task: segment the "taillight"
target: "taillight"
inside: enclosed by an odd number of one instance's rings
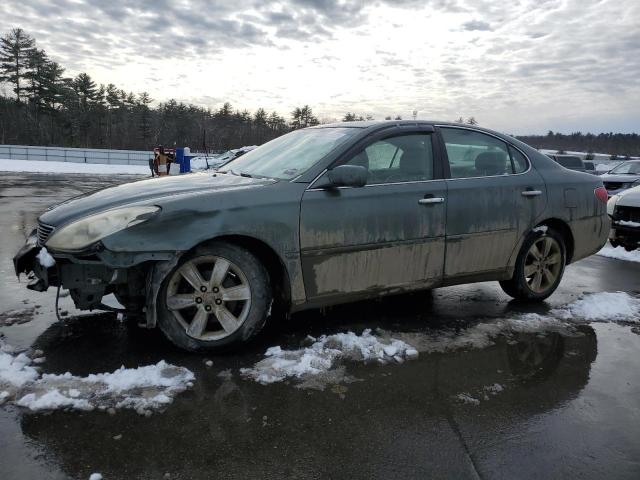
[[[604,186],[600,186],[602,187],[597,187],[594,191],[594,193],[597,199],[604,203],[607,203],[608,199],[608,193]]]

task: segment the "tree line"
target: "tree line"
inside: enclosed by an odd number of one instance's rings
[[[254,112],[235,109],[227,102],[216,110],[179,102],[173,99],[153,105],[154,101],[147,92],[133,93],[119,88],[113,84],[99,85],[85,72],[72,77],[66,76],[64,67],[49,57],[44,49],[39,48],[35,39],[19,28],[15,28],[0,38],[0,82],[8,87],[13,96],[0,90],[0,144],[19,144],[95,148],[147,150],[154,146],[189,146],[197,150],[225,150],[245,145],[260,144],[295,129],[316,125],[321,122],[308,105],[295,108],[288,119],[274,111],[270,113],[260,107]],[[547,135],[519,136],[521,140],[537,148],[605,152],[619,156],[640,155],[640,143],[637,134],[583,134],[579,132],[565,135],[549,131]],[[347,122],[352,121],[373,120],[373,117],[347,112],[341,120]],[[461,117],[456,122],[474,125],[478,123],[473,116],[465,120]],[[386,120],[402,120],[400,116],[386,116]]]
[[[566,151],[575,151],[586,152],[590,154],[597,153],[606,153],[616,158],[623,158],[631,156],[640,156],[640,136],[636,133],[629,134],[613,133],[604,133],[596,134],[578,132],[567,134],[562,134],[550,131],[545,135],[538,135],[518,136],[517,138],[535,148],[557,150],[562,153]]]
[[[13,95],[0,94],[0,144],[21,144],[114,149],[148,149],[157,145],[187,145],[199,150],[224,150],[240,146],[263,143],[291,130],[320,124],[309,105],[294,109],[290,121],[276,113],[260,108],[253,113],[235,109],[227,102],[216,110],[183,103],[172,99],[152,107],[153,100],[147,92],[135,93],[120,89],[113,84],[99,85],[85,72],[68,78],[62,66],[48,57],[45,51],[37,46],[35,39],[18,27],[0,38],[0,80],[10,87]]]

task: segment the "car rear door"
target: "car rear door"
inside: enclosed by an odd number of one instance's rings
[[[370,171],[367,186],[359,188],[318,189],[311,185],[301,198],[300,237],[303,273],[306,293],[309,300],[333,299],[394,289],[418,288],[439,283],[443,276],[444,254],[446,183],[442,178],[442,162],[435,144],[433,127],[387,128],[352,149],[339,164],[362,165]]]
[[[506,269],[510,257],[525,232],[534,226],[546,203],[546,189],[543,179],[531,166],[524,154],[498,137],[469,128],[442,126],[438,129],[447,161],[444,167],[450,169],[447,186],[445,281],[452,281],[459,277],[485,273],[489,276]]]

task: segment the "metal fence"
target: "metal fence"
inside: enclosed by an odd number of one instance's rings
[[[105,164],[136,165],[148,165],[148,160],[153,158],[153,151],[147,151],[119,150],[70,148],[14,145],[0,145],[0,159],[30,160],[49,161],[56,161],[80,163]]]

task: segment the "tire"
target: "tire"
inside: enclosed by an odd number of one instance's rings
[[[510,280],[501,281],[500,285],[505,293],[515,299],[525,301],[541,301],[549,297],[557,288],[563,276],[566,260],[566,248],[563,236],[551,228],[547,228],[546,232],[530,232],[525,239],[517,258],[513,276]],[[547,254],[545,256],[545,250],[548,246]]]
[[[245,249],[225,242],[213,242],[196,249],[182,258],[177,266],[164,279],[157,298],[158,325],[167,338],[179,348],[190,351],[220,351],[244,343],[259,332],[264,325],[272,302],[272,294],[268,274],[265,268],[254,255]]]

